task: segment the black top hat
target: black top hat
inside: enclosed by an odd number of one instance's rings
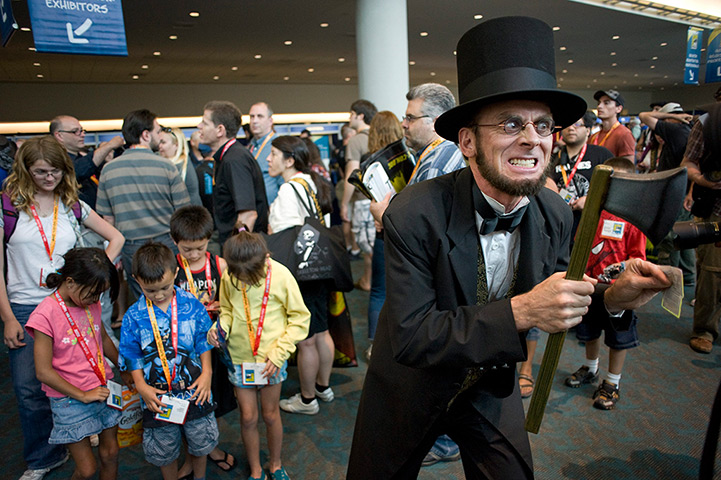
[[[435,129],[439,135],[454,142],[458,142],[458,131],[471,123],[481,106],[504,100],[524,99],[540,101],[548,105],[557,125],[565,127],[580,119],[586,111],[586,102],[577,95],[557,89],[552,28],[540,20],[528,17],[501,17],[484,22],[466,32],[459,41],[456,49],[459,92],[459,105],[443,114],[436,120]]]

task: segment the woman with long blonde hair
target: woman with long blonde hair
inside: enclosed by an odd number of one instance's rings
[[[196,205],[202,205],[199,193],[199,184],[197,174],[189,157],[189,146],[184,134],[180,129],[164,127],[161,132],[158,148],[158,153],[162,156],[172,161],[178,170],[181,178],[184,182],[189,193],[191,204]]]
[[[28,139],[18,151],[12,172],[4,182],[2,218],[0,222],[4,234],[0,242],[6,249],[6,258],[0,257],[0,271],[7,260],[7,275],[0,277],[0,316],[4,324],[4,343],[8,347],[12,380],[16,395],[24,440],[24,455],[29,471],[25,473],[31,478],[38,478],[67,459],[65,447],[47,443],[53,424],[49,401],[36,378],[32,337],[25,334],[24,328],[30,315],[40,302],[51,293],[45,282],[47,275],[61,268],[64,262],[63,255],[75,246],[80,235],[80,223],[109,241],[105,252],[112,261],[119,255],[124,243],[123,235],[104,220],[85,203],[78,200],[78,186],[72,162],[63,146],[51,135]],[[68,340],[74,339],[74,335],[69,335]]]

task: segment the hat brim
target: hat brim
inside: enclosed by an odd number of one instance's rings
[[[553,89],[541,89],[517,92],[506,92],[472,100],[449,110],[437,118],[435,125],[435,130],[440,136],[458,144],[458,133],[460,129],[468,126],[472,123],[480,108],[493,103],[510,100],[529,100],[541,102],[549,106],[556,125],[564,128],[580,119],[585,113],[587,109],[587,103],[583,98],[572,93]]]

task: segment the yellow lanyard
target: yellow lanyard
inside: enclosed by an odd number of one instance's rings
[[[617,121],[613,126],[606,134],[599,144],[598,141],[598,136],[599,138],[601,132],[600,131],[595,134],[592,141],[593,145],[596,145],[603,146],[608,138],[615,129],[619,126],[620,126],[620,122]]]
[[[257,150],[257,152],[253,147],[254,157],[257,160],[260,154],[265,146],[272,136],[272,132],[266,136],[266,137],[260,146]]]
[[[423,159],[434,149],[443,142],[443,138],[439,138],[435,140],[427,147],[424,150],[421,154],[416,164],[409,180],[409,183],[413,179]]]
[[[168,363],[162,339],[160,335],[152,302],[146,296],[146,304],[148,309],[148,313],[154,336],[158,353],[166,380],[168,385],[168,392],[172,391],[172,383],[176,374],[177,360],[174,364],[172,376],[171,377]],[[177,302],[175,292],[171,302],[171,325],[170,332],[172,345],[177,359],[178,352],[178,331],[177,308]]]

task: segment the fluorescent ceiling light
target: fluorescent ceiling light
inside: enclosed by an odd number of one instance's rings
[[[614,10],[641,15],[703,28],[714,29],[721,27],[721,3],[717,0],[658,0],[654,1],[646,0],[570,0],[575,2],[594,6],[598,6]]]

